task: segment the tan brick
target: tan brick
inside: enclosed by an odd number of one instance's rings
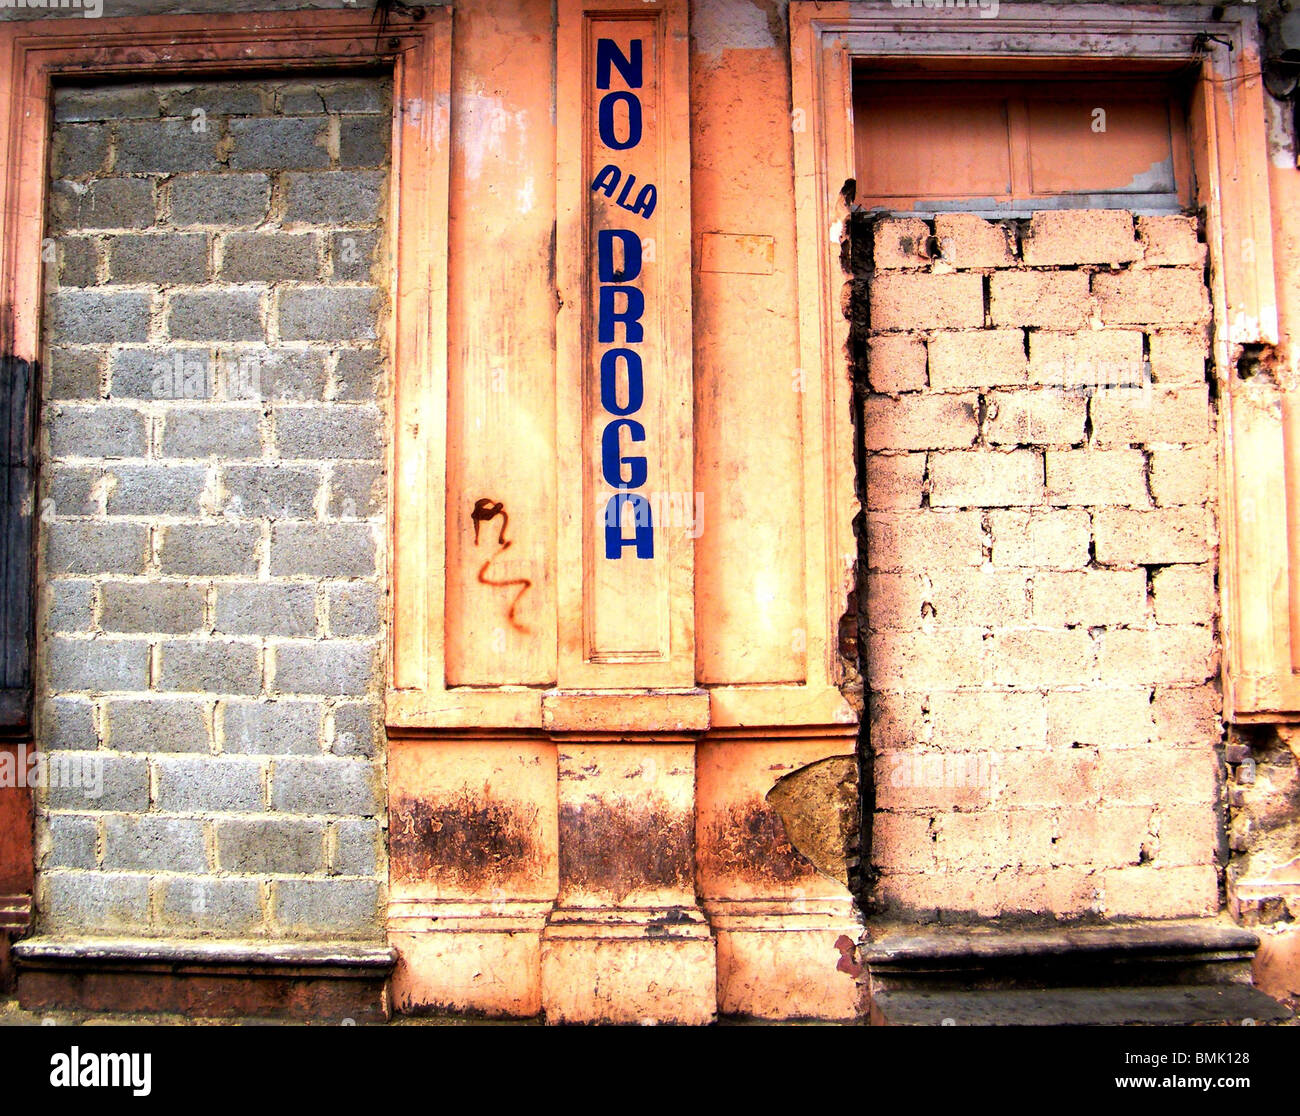
[[[888,218],[878,220],[873,227],[873,264],[878,269],[887,269],[929,267],[930,258],[925,245],[931,234],[930,227],[923,220],[911,218]]]
[[[928,815],[917,815],[881,810],[874,817],[872,827],[872,863],[883,870],[896,869],[927,869],[932,867],[935,861],[934,842],[930,834],[930,819]]]
[[[960,912],[963,916],[992,917],[1004,914],[1052,915],[1058,918],[1077,917],[1100,910],[1101,901],[1098,885],[1088,869],[1066,868],[1008,871],[987,867],[970,867],[946,864],[928,872],[891,872],[882,875],[877,892],[881,901],[892,909],[908,912],[914,917],[931,916],[937,912]]]
[[[910,394],[898,397],[874,396],[867,399],[865,406],[865,445],[868,450],[894,449],[913,450],[969,447],[978,436],[978,398],[975,394],[955,395]]]
[[[983,536],[980,513],[921,510],[914,512],[874,512],[868,514],[868,561],[872,570],[912,570],[949,566],[979,566],[983,560]]]
[[[1098,745],[1108,748],[1121,745],[1143,744],[1153,738],[1155,729],[1150,689],[1146,688],[1119,688],[1110,685],[1104,689],[1091,689],[1079,691],[1053,691],[1046,696],[1047,742],[1049,746]]]
[[[1035,331],[1029,333],[1029,382],[1065,388],[1092,388],[1116,385],[1141,385],[1146,382],[1143,353],[1143,334],[1135,330],[1112,329],[1108,330],[1085,330],[1074,333]]]
[[[1158,325],[1193,324],[1208,321],[1210,312],[1209,298],[1201,275],[1192,269],[1153,269],[1094,274],[1092,281],[1092,289],[1101,319],[1106,324],[1154,324]]]
[[[1162,385],[1146,390],[1116,388],[1096,392],[1092,398],[1091,409],[1094,438],[1100,443],[1202,443],[1208,438],[1210,406],[1207,385],[1168,387]]]
[[[927,355],[925,343],[915,336],[904,334],[884,334],[871,337],[868,342],[868,377],[872,391],[880,393],[896,394],[900,392],[924,390],[927,385]]]
[[[990,514],[993,563],[998,566],[1016,566],[1067,569],[1081,568],[1089,562],[1090,521],[1088,513],[1081,510],[1045,511],[995,511]]]
[[[1210,553],[1209,537],[1210,523],[1207,512],[1202,508],[1178,507],[1149,510],[1106,509],[1096,512],[1094,525],[1096,557],[1102,564],[1164,564],[1206,561]]]
[[[944,748],[1010,749],[1039,747],[1045,743],[1047,727],[1045,701],[1043,694],[1028,692],[985,691],[939,691],[930,695],[929,706],[933,723],[932,745]]]
[[[1018,870],[1010,874],[1019,874],[1024,871],[1045,869],[1062,863],[1060,837],[1055,812],[1037,807],[1012,809],[1008,811],[1008,825],[1011,836],[1011,865]]]
[[[1219,740],[1221,728],[1222,699],[1215,687],[1202,685],[1193,687],[1157,687],[1153,707],[1156,725],[1156,739],[1163,743],[1187,743]]]
[[[1043,497],[1043,466],[1041,454],[1031,450],[1016,450],[1008,452],[992,452],[985,450],[932,454],[930,462],[931,507],[1002,507],[1039,504]]]
[[[1000,868],[1017,863],[1010,825],[1010,815],[1005,811],[986,810],[969,813],[953,813],[940,815],[934,819],[931,827],[936,858],[940,863],[963,866],[968,868],[985,866]]]
[[[1208,340],[1204,329],[1193,331],[1169,330],[1152,331],[1149,335],[1149,356],[1152,378],[1159,383],[1205,383],[1207,378],[1206,363],[1209,353]]]
[[[1108,862],[1107,851],[1100,847],[1106,838],[1100,818],[1101,808],[1096,802],[1083,805],[1072,805],[1051,809],[1045,805],[1017,811],[1025,816],[1024,832],[1027,840],[1048,838],[1047,847],[1039,851],[1039,861],[1056,865],[1096,865]],[[1036,816],[1048,824],[1033,826],[1027,823]]]
[[[882,904],[889,908],[919,914],[940,911],[958,911],[979,916],[992,916],[1001,912],[994,892],[995,874],[987,869],[964,870],[951,869],[923,872],[892,872],[883,874],[877,885],[877,893]],[[1012,874],[1003,872],[997,879]]]
[[[949,569],[936,571],[928,578],[929,586],[922,593],[922,599],[932,607],[932,621],[939,627],[991,626],[1015,623],[1029,618],[1028,576],[1021,572],[1012,573],[984,570]]]
[[[946,629],[933,632],[899,632],[877,633],[868,641],[867,664],[869,684],[874,688],[903,689],[926,689],[938,686],[981,685],[986,671],[982,633],[975,629]]]
[[[1215,800],[1218,762],[1212,746],[1172,747],[1162,742],[1135,746],[1103,748],[1101,752],[1101,779],[1103,799],[1108,803],[1165,806],[1183,803],[1209,804]]]
[[[1161,624],[1211,624],[1215,618],[1216,602],[1213,567],[1206,565],[1171,565],[1157,571],[1153,579],[1156,618]]]
[[[1188,266],[1203,267],[1206,257],[1206,246],[1198,241],[1198,222],[1195,217],[1169,215],[1165,216],[1137,216],[1137,230],[1144,249],[1143,263],[1147,266]]]
[[[972,569],[937,569],[928,574],[906,573],[872,573],[868,575],[867,616],[871,629],[918,630],[926,620],[926,627],[954,628],[995,625],[1029,620],[1028,576],[1023,572],[1011,573]]]
[[[953,213],[935,215],[935,233],[939,240],[945,262],[957,268],[994,268],[1012,266],[1016,263],[1014,243],[1009,229],[1004,224],[990,222],[974,215]]]
[[[924,601],[923,576],[915,573],[869,573],[867,579],[867,619],[869,628],[873,631],[892,629],[915,630],[921,626],[921,611]]]
[[[879,754],[887,750],[907,750],[928,738],[930,727],[928,712],[928,700],[924,694],[909,692],[873,691],[868,694],[870,729],[873,750]]]
[[[867,501],[869,509],[920,509],[922,501],[922,488],[926,457],[925,453],[900,453],[896,454],[872,453],[867,455]]]
[[[870,324],[874,330],[901,330],[978,328],[984,326],[983,279],[978,274],[920,274],[896,272],[883,272],[876,275],[871,284],[869,299]]]
[[[1206,916],[1214,914],[1218,908],[1218,884],[1217,873],[1212,865],[1161,868],[1151,863],[1143,866],[1109,869],[1103,874],[1104,912],[1107,917],[1169,918]]]
[[[1179,866],[1202,865],[1213,861],[1217,844],[1217,822],[1212,798],[1208,797],[1200,802],[1181,804],[1161,802],[1157,809],[1151,826],[1156,832],[1154,859],[1157,866]]]
[[[1048,625],[1091,625],[1095,626],[1139,623],[1146,619],[1146,574],[1143,570],[1121,571],[1089,569],[1081,571],[1057,572],[1046,571],[1035,576],[1033,591],[1033,615],[1035,622]]]
[[[1158,505],[1200,504],[1214,500],[1218,490],[1215,468],[1217,460],[1216,447],[1208,442],[1199,446],[1160,448],[1151,453],[1151,489]]]
[[[1026,383],[1027,369],[1023,330],[981,330],[974,332],[940,332],[932,335],[929,344],[929,377],[931,389],[940,390],[1019,384]]]
[[[994,326],[1023,326],[1074,329],[1081,328],[1089,319],[1091,311],[1088,277],[1084,272],[1053,272],[1010,271],[994,273],[991,278],[991,316]]]
[[[1215,656],[1211,628],[1195,626],[1167,626],[1152,630],[1130,629],[1108,629],[1100,634],[1098,656],[1099,678],[1102,683],[1131,684],[1145,682],[1162,683],[1203,682],[1214,674]]]
[[[986,648],[990,663],[990,684],[1020,689],[1032,689],[1089,684],[1095,676],[1096,647],[1086,629],[1047,631],[1028,629],[1006,629],[996,631]]]
[[[1095,807],[1055,810],[1035,806],[1010,810],[1010,825],[1018,866],[1041,868],[1089,862],[1091,855],[1088,839],[1095,824]],[[1076,814],[1080,819],[1077,825],[1071,823]]]
[[[1051,504],[1092,506],[1101,505],[1149,506],[1146,471],[1146,455],[1139,449],[1070,449],[1047,451],[1046,460],[1047,500]]]
[[[1069,445],[1084,442],[1087,399],[1080,393],[1070,393],[1048,389],[1040,389],[1032,391],[998,392],[990,394],[987,403],[986,438],[994,445]]]
[[[1045,806],[1031,806],[1011,811],[1011,822],[1017,843],[1023,847],[1022,857],[1025,864],[1045,868],[1060,868],[1067,865],[1092,865],[1097,855],[1097,805],[1050,809]]]
[[[1059,919],[1084,916],[1098,911],[1101,903],[1099,887],[1090,868],[1062,867],[1035,871],[1001,872],[990,882],[996,911],[1011,913],[1050,914]]]
[[[1028,266],[1048,266],[1111,263],[1127,263],[1142,257],[1142,247],[1135,238],[1133,217],[1125,210],[1079,210],[1043,210],[1033,214],[1022,244],[1022,256]]]
[[[1145,805],[1128,806],[1103,804],[1094,816],[1094,829],[1090,862],[1098,868],[1115,868],[1138,865],[1154,858],[1159,846],[1158,835],[1153,831],[1157,825],[1154,807]]]
[[[989,803],[995,790],[996,772],[992,757],[979,753],[944,752],[931,749],[916,748],[905,752],[896,752],[877,756],[873,767],[877,808],[884,810],[939,810],[979,808]]]
[[[1098,802],[1100,795],[1099,762],[1096,750],[1085,748],[1014,752],[1005,755],[999,769],[999,785],[996,801],[1001,806],[1038,806],[1058,807]]]

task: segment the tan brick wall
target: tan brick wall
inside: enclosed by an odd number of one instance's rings
[[[864,422],[867,504],[867,661],[876,802],[873,856],[877,902],[895,913],[924,917],[938,911],[998,915],[1169,917],[1209,914],[1217,909],[1220,780],[1215,501],[1215,407],[1206,376],[1208,300],[1194,219],[1137,217],[1120,211],[1056,211],[1015,227],[964,216],[878,221],[873,226]]]

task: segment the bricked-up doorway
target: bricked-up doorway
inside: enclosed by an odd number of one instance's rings
[[[46,369],[39,576],[46,600],[42,630],[42,744],[100,779],[38,793],[38,839],[49,847],[38,878],[38,930],[66,934],[130,928],[150,934],[253,936],[380,934],[382,740],[385,495],[387,228],[391,79],[375,74],[59,88],[55,91],[43,364]]]
[[[872,814],[871,906],[897,916],[1105,918],[1207,916],[1218,908],[1218,613],[1216,407],[1209,353],[1210,300],[1199,220],[1187,210],[1194,194],[1182,86],[1164,75],[1024,75],[1013,81],[1004,74],[929,75],[923,82],[862,73],[855,84],[856,213],[851,216],[855,377],[861,402],[868,725],[865,742]]]
[[[90,1006],[81,977],[106,955],[80,946],[87,937],[122,936],[111,962],[123,973],[139,962],[132,993],[155,1009],[192,1002],[194,980],[231,1013],[303,1011],[371,1019],[387,1015],[385,980],[396,958],[383,944],[385,893],[382,702],[390,563],[391,381],[383,368],[400,363],[408,386],[436,375],[445,338],[446,123],[423,110],[447,91],[450,18],[444,11],[393,22],[380,42],[366,13],[337,11],[218,17],[102,21],[89,47],[79,20],[0,28],[5,64],[0,149],[8,150],[0,257],[6,349],[41,367],[46,397],[41,560],[44,568],[38,745],[83,779],[35,791],[42,812],[38,931],[60,934],[58,949],[41,934],[16,946],[24,1004]],[[166,935],[171,959],[189,966],[186,980],[159,979],[130,941]],[[332,942],[327,963],[300,956],[301,939]],[[208,952],[188,950],[184,940],[201,935]]]

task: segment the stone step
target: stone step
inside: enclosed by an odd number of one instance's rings
[[[915,991],[1125,987],[1250,983],[1250,966],[1259,942],[1254,932],[1214,920],[1189,921],[1041,929],[1010,929],[952,926],[932,928],[878,926],[859,950],[875,992]]]
[[[870,1024],[878,1026],[999,1026],[1232,1025],[1277,1023],[1291,1018],[1290,1013],[1270,997],[1246,984],[1202,985],[1198,986],[1077,988],[989,990],[881,991],[871,995]]]

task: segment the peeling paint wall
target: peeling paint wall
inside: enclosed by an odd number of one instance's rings
[[[1268,993],[1300,1001],[1300,952],[1297,948],[1300,920],[1300,731],[1291,726],[1234,727],[1228,734],[1227,843],[1232,855],[1226,874],[1227,906],[1235,919],[1260,933],[1263,945],[1256,963],[1256,980]]]

